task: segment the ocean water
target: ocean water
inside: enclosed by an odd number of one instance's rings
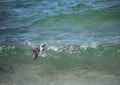
[[[120,0],[0,0],[0,85],[119,85],[120,83]],[[38,56],[37,60],[33,60],[32,48],[33,49],[42,43],[48,44],[45,48],[45,53]]]

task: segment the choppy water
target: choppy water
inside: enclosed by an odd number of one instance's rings
[[[59,0],[0,0],[0,85],[118,85],[120,82],[120,1],[118,0]],[[35,60],[33,60],[32,48],[37,46],[41,43],[46,43],[47,45],[45,49],[46,53],[41,55]]]

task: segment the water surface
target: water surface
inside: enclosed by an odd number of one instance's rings
[[[120,23],[120,1],[118,0],[69,0],[26,0],[1,0],[0,3],[0,85],[118,85],[120,82]],[[33,58],[32,49],[38,46],[41,43],[46,43],[47,45],[45,49],[46,53],[41,55],[34,61]]]

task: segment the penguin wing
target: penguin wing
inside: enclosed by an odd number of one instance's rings
[[[33,57],[34,61],[38,56],[38,54],[36,50],[33,50],[34,59]]]

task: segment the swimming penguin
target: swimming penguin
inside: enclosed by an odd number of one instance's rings
[[[46,44],[40,44],[39,48],[33,49],[33,51],[34,59],[33,57],[34,61],[38,56],[40,52],[42,55],[44,52],[44,46],[45,48]]]

